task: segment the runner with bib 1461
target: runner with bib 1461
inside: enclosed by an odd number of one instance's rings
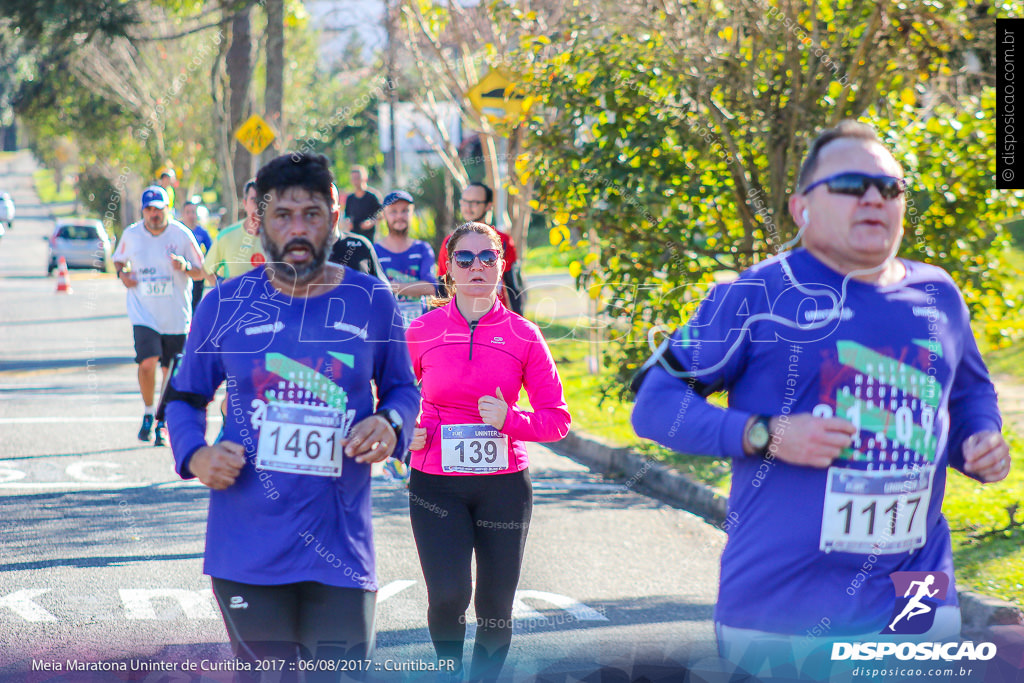
[[[415,420],[419,397],[393,295],[379,279],[326,262],[338,210],[332,209],[330,166],[323,155],[295,153],[279,157],[260,169],[255,184],[262,198],[262,241],[268,264],[223,282],[201,302],[185,354],[171,382],[167,411],[177,471],[184,478],[196,477],[211,489],[204,570],[210,577],[235,654],[251,662],[269,658],[310,661],[364,660],[372,655],[376,580],[371,513],[370,465],[406,448],[409,436],[402,426]],[[206,407],[223,381],[228,385],[228,407],[223,440],[211,446],[206,441]]]

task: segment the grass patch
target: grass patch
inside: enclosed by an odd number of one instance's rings
[[[48,169],[40,169],[32,173],[36,191],[41,203],[45,204],[75,202],[76,196],[74,188],[70,178],[70,174],[66,174],[59,193],[57,189],[53,171]]]
[[[1003,533],[985,535],[989,531],[1005,527],[1009,521],[1008,507],[1019,503],[1018,520],[1024,519],[1024,463],[1020,463],[1004,483],[983,485],[950,469],[943,509],[951,529],[958,586],[1024,605],[1024,527]],[[556,362],[573,420],[573,428],[602,438],[615,446],[629,447],[638,453],[661,462],[727,495],[731,475],[729,461],[677,453],[637,437],[630,424],[631,403],[601,395],[602,376],[590,374],[588,357],[592,352],[586,330],[537,320],[544,333]],[[1012,369],[1015,376],[1024,377],[1024,343],[992,353],[990,367]],[[1011,453],[1020,453],[1024,440],[1011,433]]]
[[[1012,511],[1018,525],[1024,516],[1024,469],[1018,461],[1005,481],[995,484],[983,484],[950,470],[943,511],[951,527],[954,556],[958,584],[986,594],[996,596],[1024,606],[1024,527],[1018,526],[1011,530],[995,533],[1009,526]],[[1010,434],[1011,454],[1020,452],[1020,448],[1024,443],[1018,435]]]
[[[612,396],[601,396],[602,375],[590,374],[588,358],[593,352],[586,330],[538,321],[550,347],[558,368],[572,416],[574,429],[600,437],[614,446],[632,448],[635,452],[668,465],[727,494],[731,477],[729,461],[706,457],[681,454],[638,437],[633,430],[630,421],[632,403],[623,402]]]
[[[566,250],[561,250],[556,246],[545,245],[538,247],[531,247],[528,251],[523,267],[524,275],[540,275],[556,273],[567,273],[569,265],[573,260],[582,260],[588,251],[581,247],[572,247]]]
[[[1018,341],[1005,348],[993,351],[985,355],[987,365],[991,373],[1008,375],[1024,382],[1024,341]]]

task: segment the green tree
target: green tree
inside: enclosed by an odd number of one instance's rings
[[[201,3],[185,0],[164,3],[113,3],[61,3],[61,11],[47,10],[33,17],[27,29],[10,24],[21,19],[5,9],[2,31],[20,38],[25,46],[21,62],[25,75],[18,81],[12,103],[30,135],[32,148],[41,159],[52,164],[56,153],[56,140],[73,139],[88,189],[81,198],[115,228],[135,218],[138,203],[120,201],[122,195],[132,196],[153,178],[154,171],[170,159],[190,187],[205,188],[217,173],[205,150],[213,148],[209,124],[209,94],[206,77],[222,35],[216,20],[204,22]],[[146,22],[125,20],[115,25],[111,16],[147,16]],[[97,188],[114,187],[113,192],[97,192]]]
[[[963,67],[965,54],[980,54],[992,44],[996,7],[979,10],[965,2],[914,4],[838,0],[828,6],[784,0],[743,0],[727,3],[660,3],[654,11],[638,0],[581,8],[560,32],[524,42],[520,67],[525,90],[538,100],[521,177],[536,182],[536,207],[553,216],[552,240],[566,242],[572,229],[592,236],[588,258],[572,266],[579,284],[602,299],[613,323],[605,363],[614,370],[610,388],[619,391],[648,353],[647,333],[658,324],[674,327],[687,317],[715,279],[773,255],[796,231],[785,205],[808,142],[815,132],[844,118],[861,117],[875,125],[896,150],[914,184],[903,253],[947,268],[957,279],[974,311],[992,322],[1017,303],[1005,298],[1001,221],[1016,213],[1021,194],[992,191],[994,118],[991,74],[970,74]],[[994,337],[1002,330],[985,326]]]

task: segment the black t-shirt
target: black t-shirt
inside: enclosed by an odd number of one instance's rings
[[[377,262],[372,245],[367,239],[359,235],[347,234],[335,241],[328,261],[345,266],[374,277],[380,277],[377,267]]]
[[[381,207],[380,199],[372,192],[367,190],[360,199],[354,193],[350,193],[346,199],[344,216],[352,221],[352,231],[367,238],[372,242],[374,237],[374,228],[365,229],[360,226],[362,222],[371,218],[375,218]]]

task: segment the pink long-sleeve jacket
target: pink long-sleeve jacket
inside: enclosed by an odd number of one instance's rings
[[[441,429],[443,425],[482,424],[477,401],[484,395],[495,396],[498,386],[510,408],[500,431],[509,438],[508,468],[489,474],[500,474],[521,471],[529,466],[525,442],[547,442],[559,440],[567,434],[571,419],[554,361],[543,337],[536,325],[509,311],[498,300],[482,318],[472,325],[466,321],[453,301],[416,319],[407,330],[407,341],[415,374],[422,382],[422,410],[418,426],[427,429],[425,449],[411,452],[410,466],[430,474],[468,475],[455,472],[443,472],[441,464]],[[532,411],[523,410],[516,405],[523,387],[528,395]]]

